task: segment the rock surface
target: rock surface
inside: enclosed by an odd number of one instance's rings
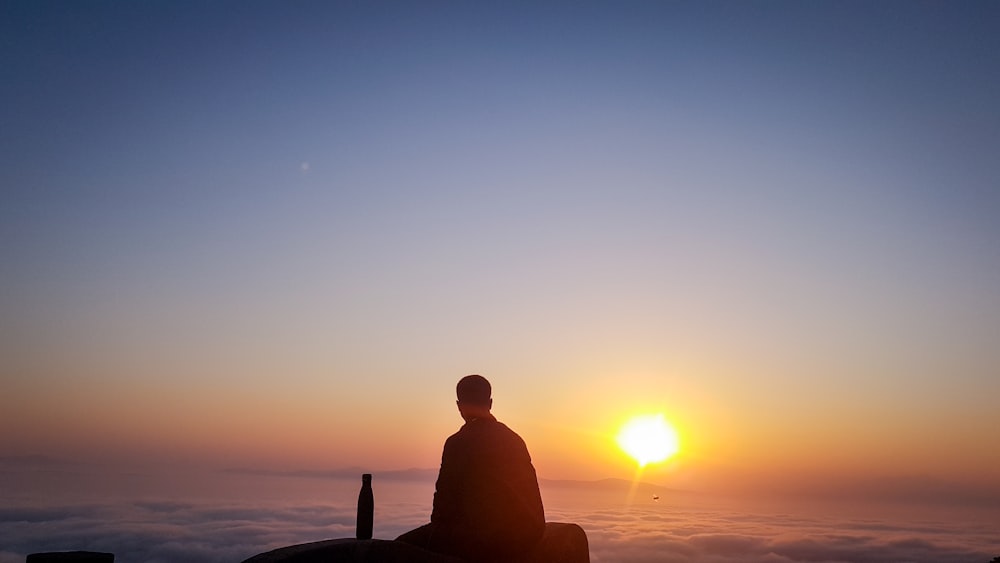
[[[80,551],[71,551],[69,552],[50,552],[29,554],[26,559],[26,563],[113,563],[115,556],[111,553]]]
[[[524,563],[589,563],[589,543],[586,533],[579,525],[570,523],[561,523],[549,522],[546,526],[542,542],[529,554]]]
[[[468,563],[455,558],[430,552],[405,543],[385,540],[332,539],[276,549],[247,559],[243,563],[451,563]],[[586,534],[579,525],[564,523],[547,523],[543,539],[539,546],[529,554],[523,563],[589,563],[589,545]]]
[[[378,540],[332,539],[281,548],[254,556],[242,563],[382,563],[463,563],[461,560],[430,552],[408,544],[387,540]]]

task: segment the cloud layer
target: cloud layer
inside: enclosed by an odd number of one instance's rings
[[[626,515],[606,512],[589,515],[578,515],[577,521],[587,529],[591,544],[592,559],[595,563],[625,561],[632,563],[725,563],[748,562],[786,563],[829,562],[884,563],[905,561],[920,562],[985,562],[990,561],[989,540],[984,539],[987,532],[981,529],[978,541],[966,530],[944,524],[920,529],[883,523],[871,525],[861,522],[823,521],[784,515],[754,515],[751,520],[723,512],[698,514],[678,512],[666,516],[644,513]],[[1000,543],[993,541],[993,556],[1000,552]]]
[[[590,509],[549,502],[548,520],[577,522],[587,531],[594,563],[726,563],[747,562],[780,563],[847,562],[874,563],[907,561],[935,563],[986,562],[1000,553],[1000,541],[993,537],[996,521],[977,519],[970,513],[965,521],[951,517],[948,522],[902,523],[877,519],[846,519],[790,513],[747,513],[724,507],[698,508],[648,502],[627,507]],[[238,562],[254,554],[284,545],[354,535],[354,504],[258,504],[244,503],[212,504],[165,499],[128,502],[41,506],[24,504],[0,508],[0,563],[22,563],[27,552],[81,549],[114,552],[119,563],[164,563],[181,561],[195,563]],[[381,503],[378,510],[375,537],[390,538],[425,521],[429,507],[418,503]]]
[[[0,465],[0,563],[22,563],[29,552],[83,550],[114,552],[118,563],[236,563],[260,552],[297,543],[354,536],[359,469],[330,472],[207,472],[185,476],[178,472],[150,473],[89,469],[35,461],[27,468]],[[600,482],[541,481],[547,520],[578,523],[587,531],[593,563],[816,563],[859,562],[986,563],[1000,553],[1000,508],[978,502],[939,504],[922,501],[865,504],[857,499],[781,500],[771,495],[752,500],[638,486],[632,489],[627,481],[608,480]],[[434,472],[409,470],[380,472],[376,492],[375,538],[389,539],[428,521]]]

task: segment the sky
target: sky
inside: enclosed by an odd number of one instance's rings
[[[637,469],[613,442],[616,429],[633,415],[662,413],[679,431],[682,451],[668,462],[643,468],[643,479],[680,489],[819,489],[899,477],[934,480],[965,491],[1000,491],[1000,158],[1000,6],[990,2],[508,2],[491,5],[444,2],[10,2],[0,3],[0,456],[85,462],[283,469],[436,467],[444,439],[462,424],[453,404],[456,380],[480,372],[494,383],[494,413],[525,438],[540,476],[557,479],[631,478]]]

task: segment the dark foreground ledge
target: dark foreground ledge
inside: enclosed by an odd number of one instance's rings
[[[69,552],[50,552],[29,554],[26,559],[26,563],[113,563],[115,556],[111,553],[83,551],[71,551]]]
[[[286,547],[263,553],[247,559],[242,563],[360,563],[374,562],[397,563],[463,563],[463,561],[426,551],[415,546],[395,541],[374,539],[370,540],[340,539],[332,539]]]
[[[408,544],[387,540],[332,539],[280,548],[248,558],[244,563],[466,563],[459,559],[430,552]],[[529,554],[523,563],[589,563],[589,546],[586,534],[579,525],[564,523],[547,523],[543,539],[539,546]]]

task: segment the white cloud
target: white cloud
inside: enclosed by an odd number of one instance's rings
[[[549,521],[577,522],[588,532],[593,563],[790,563],[841,562],[884,563],[896,561],[918,561],[926,563],[986,562],[1000,553],[1000,547],[984,525],[976,527],[966,522],[929,522],[911,525],[887,521],[842,519],[793,514],[753,514],[715,509],[694,509],[660,505],[617,509],[585,510],[554,506],[547,511]],[[354,504],[274,504],[234,503],[217,505],[171,500],[147,500],[130,503],[4,507],[0,513],[0,563],[21,563],[29,552],[79,549],[114,552],[119,563],[152,562],[232,563],[270,549],[298,543],[353,535],[355,520]],[[396,505],[384,503],[377,507],[376,538],[391,538],[427,520],[427,507],[404,503]]]

